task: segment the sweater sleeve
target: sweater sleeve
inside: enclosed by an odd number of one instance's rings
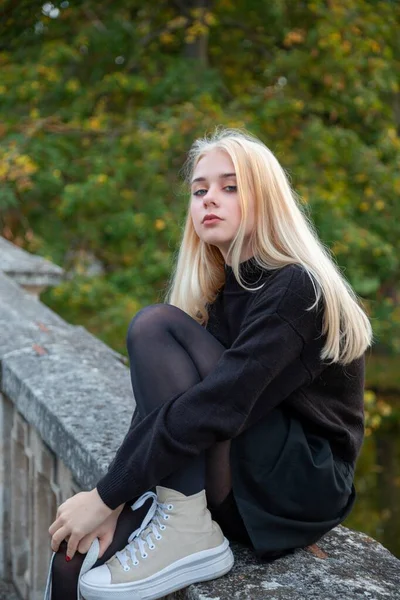
[[[310,305],[309,294],[287,294],[288,289],[276,286],[260,297],[256,297],[244,320],[239,334],[233,344],[222,355],[215,368],[202,381],[158,407],[129,430],[106,475],[98,482],[97,489],[102,500],[111,508],[143,493],[160,482],[165,477],[217,442],[234,438],[252,423],[251,412],[261,395],[263,406],[256,409],[257,419],[263,417],[293,390],[309,381],[310,374],[299,359],[305,344],[318,336],[315,315],[306,312]],[[285,381],[284,392],[279,393],[275,384],[273,395],[262,394],[276,378],[283,375]],[[291,319],[287,320],[287,310],[280,310],[290,297]],[[297,365],[291,373],[289,367],[293,364]]]

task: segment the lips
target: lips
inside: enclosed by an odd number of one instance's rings
[[[210,215],[206,215],[203,220],[203,223],[207,221],[216,219],[221,220],[218,216],[213,214],[208,214]]]

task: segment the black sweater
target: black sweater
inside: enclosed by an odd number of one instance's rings
[[[137,496],[158,484],[165,477],[216,442],[233,438],[256,422],[281,402],[312,431],[329,440],[334,455],[345,461],[354,463],[361,448],[364,430],[363,394],[364,388],[364,355],[345,367],[339,364],[327,365],[319,359],[325,340],[322,331],[323,300],[313,311],[306,311],[315,300],[315,292],[309,277],[300,265],[289,265],[274,271],[263,271],[250,259],[241,264],[241,270],[250,284],[265,284],[260,291],[247,291],[240,287],[230,266],[225,265],[226,281],[216,300],[210,307],[207,329],[227,347],[213,371],[199,383],[159,407],[142,420],[135,418],[107,473],[96,485],[100,496],[111,509]]]

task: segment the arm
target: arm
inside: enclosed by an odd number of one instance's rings
[[[240,333],[231,347],[224,352],[213,371],[199,383],[157,408],[129,431],[116,456],[109,471],[98,483],[97,490],[104,503],[113,509],[122,502],[147,490],[202,451],[219,441],[233,438],[252,424],[251,412],[260,397],[278,377],[282,377],[282,388],[278,390],[274,384],[274,395],[265,394],[262,398],[262,410],[257,406],[257,419],[265,415],[295,389],[309,381],[311,376],[299,358],[305,344],[320,335],[315,314],[305,311],[311,305],[309,289],[303,295],[297,286],[294,295],[280,285],[278,276],[276,286],[268,289],[255,299],[242,326]],[[290,283],[295,280],[299,284],[299,278],[292,276]],[[293,317],[289,322],[285,316],[290,313]],[[295,362],[296,369],[290,369]]]

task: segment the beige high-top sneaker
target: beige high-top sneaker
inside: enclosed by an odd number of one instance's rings
[[[132,511],[140,508],[149,497],[154,501],[140,527],[132,533],[124,550],[117,553],[103,565],[89,571],[82,576],[80,582],[81,595],[87,600],[155,600],[193,583],[213,579],[225,574],[233,567],[234,559],[228,541],[224,536],[218,524],[213,521],[207,506],[205,490],[190,496],[186,496],[174,490],[159,486],[156,494],[147,491],[132,507]]]

